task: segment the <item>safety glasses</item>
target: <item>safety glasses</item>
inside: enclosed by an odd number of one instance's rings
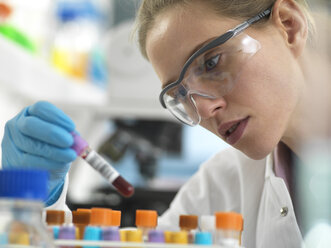
[[[163,107],[168,109],[177,119],[186,124],[192,126],[198,125],[201,119],[196,102],[197,97],[200,97],[213,99],[224,96],[232,90],[243,67],[247,62],[261,47],[259,42],[242,32],[254,23],[270,15],[272,8],[271,7],[218,37],[207,44],[195,52],[185,63],[178,80],[166,86],[160,94],[159,99]]]

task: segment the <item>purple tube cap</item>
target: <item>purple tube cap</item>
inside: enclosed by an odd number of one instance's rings
[[[73,132],[71,133],[74,140],[74,143],[72,147],[70,148],[73,149],[75,151],[78,156],[82,154],[84,150],[88,147],[88,143],[77,133],[75,132]]]
[[[120,241],[120,237],[119,228],[117,227],[105,227],[104,229],[103,227],[102,234],[102,240],[116,241]]]
[[[164,232],[160,230],[150,230],[148,233],[148,240],[149,242],[160,243],[164,243],[165,241]]]
[[[61,226],[59,230],[58,238],[61,239],[69,239],[73,240],[76,239],[76,228],[73,226]]]

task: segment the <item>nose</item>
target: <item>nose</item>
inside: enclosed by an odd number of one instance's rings
[[[225,97],[209,98],[198,95],[194,95],[193,98],[197,108],[199,114],[202,120],[204,119],[208,119],[212,117],[218,113],[220,111],[224,110],[227,104],[224,98]]]

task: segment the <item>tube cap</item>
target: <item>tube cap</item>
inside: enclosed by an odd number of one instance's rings
[[[43,201],[47,199],[48,194],[47,190],[48,176],[48,172],[43,170],[34,170],[12,169],[5,169],[0,171],[0,197],[13,198],[23,199],[36,200]]]
[[[47,210],[46,213],[46,221],[48,225],[59,225],[59,226],[63,224],[65,220],[65,212],[61,210]]]
[[[200,229],[203,231],[211,231],[215,230],[215,216],[213,215],[202,215],[200,218]]]
[[[91,214],[91,209],[83,208],[77,208],[76,211],[79,212],[86,212]]]
[[[126,230],[125,235],[126,233],[126,241],[129,242],[142,242],[143,238],[142,240],[142,230],[136,229],[138,230]]]
[[[136,210],[136,218],[135,223],[137,227],[146,227],[155,228],[157,225],[157,220],[158,216],[157,211],[153,210]]]
[[[148,233],[148,242],[160,243],[164,243],[165,241],[165,236],[163,231],[161,230],[150,230]]]
[[[217,229],[234,230],[242,231],[243,229],[243,219],[241,214],[233,212],[217,212],[215,213],[216,221],[216,227]]]
[[[188,233],[185,231],[180,231],[178,232],[173,232],[171,236],[171,243],[180,244],[187,244],[188,242]]]
[[[180,215],[179,224],[180,229],[189,230],[196,229],[198,226],[198,216],[194,215]]]
[[[121,211],[117,210],[111,210],[111,212],[110,225],[113,226],[119,227],[121,224]]]
[[[120,235],[119,228],[117,227],[106,227],[102,229],[102,240],[115,241],[120,241]]]
[[[173,232],[171,231],[164,231],[165,244],[166,243],[171,243],[172,242],[172,238]]]
[[[112,210],[107,208],[91,208],[90,225],[99,226],[110,226],[111,224],[111,220]]]
[[[76,230],[75,226],[61,226],[59,230],[59,234],[58,235],[59,239],[68,239],[72,240],[76,239]]]
[[[78,156],[82,154],[87,147],[89,146],[87,142],[77,133],[76,132],[72,132],[71,134],[74,140],[74,143],[72,147],[70,148],[73,149],[75,151]]]
[[[195,234],[195,244],[204,245],[211,245],[213,243],[212,234],[213,233],[207,232],[199,232]]]
[[[100,227],[92,226],[87,226],[85,229],[84,234],[84,238],[82,239],[87,240],[101,240],[101,237],[102,231]]]
[[[79,224],[86,225],[90,224],[90,220],[91,212],[90,210],[86,211],[82,211],[76,210],[77,211],[72,211],[72,213],[73,221],[72,219],[73,224]]]

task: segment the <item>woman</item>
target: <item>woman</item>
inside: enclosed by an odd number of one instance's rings
[[[176,118],[189,125],[201,125],[228,143],[234,148],[220,153],[203,165],[200,170],[179,192],[168,211],[161,217],[160,224],[168,226],[175,223],[180,213],[193,214],[212,214],[216,211],[234,211],[242,213],[245,221],[243,239],[243,246],[248,247],[299,247],[302,239],[296,216],[301,210],[296,204],[294,190],[293,158],[301,157],[301,144],[311,137],[316,138],[321,134],[314,124],[305,121],[307,106],[311,107],[312,91],[314,84],[310,79],[316,76],[311,69],[318,64],[322,72],[329,67],[322,58],[315,55],[307,46],[312,21],[305,2],[301,0],[193,1],[155,1],[144,0],[140,8],[138,18],[138,38],[142,54],[150,61],[162,83],[161,102]],[[234,32],[226,33],[229,29]]]
[[[259,247],[300,247],[302,240],[296,214],[301,210],[296,204],[294,189],[293,157],[302,158],[300,144],[310,138],[325,135],[314,123],[305,121],[307,109],[316,110],[310,103],[312,98],[310,93],[315,85],[316,71],[309,69],[316,64],[321,72],[327,71],[328,65],[307,46],[311,21],[304,0],[180,0],[144,0],[141,5],[137,20],[137,28],[140,47],[143,55],[150,61],[162,83],[161,104],[182,122],[192,126],[200,124],[234,147],[218,154],[202,165],[200,169],[180,190],[170,208],[159,220],[159,227],[170,228],[177,227],[179,214],[212,214],[216,211],[233,211],[242,213],[244,221],[243,246],[248,248]],[[3,152],[3,167],[17,167],[33,164],[40,167],[47,167],[51,172],[50,196],[46,204],[53,208],[64,208],[66,190],[65,177],[69,168],[68,164],[76,158],[70,147],[73,143],[70,133],[75,129],[73,124],[60,110],[48,103],[40,102],[25,109],[7,124],[2,146]]]

